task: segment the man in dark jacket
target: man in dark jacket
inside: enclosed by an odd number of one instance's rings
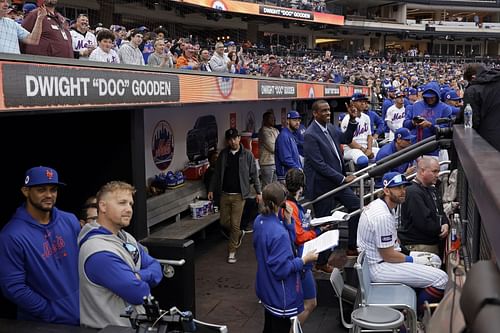
[[[473,111],[473,128],[487,141],[500,152],[500,111],[500,98],[497,97],[500,90],[500,70],[496,69],[492,69],[488,70],[483,66],[479,64],[472,64],[467,67],[464,73],[464,77],[469,83],[464,95],[464,106],[470,104]]]
[[[240,223],[246,199],[250,197],[250,184],[253,183],[256,193],[256,200],[258,204],[261,200],[261,186],[256,166],[255,160],[251,152],[243,148],[240,142],[241,137],[236,129],[232,128],[225,131],[225,136],[227,147],[221,151],[216,163],[214,175],[212,177],[207,198],[212,201],[214,197],[214,192],[220,193],[220,222],[223,228],[229,230],[228,259],[228,263],[236,263],[236,250],[240,246],[245,232],[240,229]]]
[[[442,252],[442,241],[448,234],[449,225],[446,215],[444,214],[442,200],[439,191],[435,186],[440,171],[439,162],[434,158],[429,156],[425,156],[418,160],[417,169],[417,175],[411,186],[407,187],[406,192],[406,199],[402,206],[401,221],[401,225],[398,231],[398,237],[403,245],[410,251],[421,251],[434,253],[441,256]]]

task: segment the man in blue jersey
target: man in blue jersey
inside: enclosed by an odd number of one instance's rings
[[[78,256],[77,236],[80,230],[80,225],[75,215],[60,210],[55,207],[59,186],[64,184],[59,182],[58,175],[54,169],[40,166],[29,169],[26,173],[24,183],[21,191],[26,199],[25,203],[18,208],[9,222],[0,233],[0,285],[3,295],[17,305],[17,318],[21,320],[41,321],[62,324],[79,325],[79,297],[77,260]]]
[[[295,135],[293,134],[299,129],[301,121],[301,115],[296,111],[292,110],[287,113],[287,126],[282,129],[275,142],[275,154],[276,172],[278,181],[284,182],[287,171],[293,168],[302,169],[303,167],[301,160]]]
[[[80,320],[82,326],[94,328],[103,328],[108,325],[131,326],[130,321],[126,318],[119,317],[129,304],[139,313],[144,313],[143,302],[144,297],[150,295],[150,288],[158,285],[162,278],[162,271],[159,262],[150,256],[134,237],[122,229],[129,226],[133,212],[133,196],[136,190],[132,185],[119,181],[113,181],[104,185],[97,194],[98,218],[96,222],[90,222],[83,227],[78,238],[80,249],[78,267],[80,278]]]
[[[395,133],[395,137],[393,141],[388,144],[384,145],[379,151],[376,157],[376,161],[377,163],[384,158],[393,154],[411,145],[411,141],[415,139],[415,135],[411,135],[410,131],[406,128],[403,127],[398,129]],[[401,165],[392,168],[388,171],[397,172],[401,174],[408,176],[415,172],[416,168],[413,166],[412,161],[402,163]],[[382,187],[382,183],[381,179],[377,179],[375,185],[378,189]]]

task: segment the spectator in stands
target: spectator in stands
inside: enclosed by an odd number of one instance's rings
[[[7,11],[9,7],[9,1],[5,0],[0,0],[0,34],[1,38],[0,49],[0,53],[7,53],[20,54],[19,41],[25,44],[38,45],[43,28],[43,22],[48,12],[43,7],[38,11],[33,29],[31,33],[11,19],[6,17]]]
[[[465,91],[464,98],[464,105],[470,104],[473,110],[473,128],[488,142],[500,152],[500,135],[499,126],[500,120],[499,105],[500,99],[497,95],[500,90],[500,70],[496,69],[486,69],[483,65],[475,63],[468,66],[464,73],[464,77],[469,83]]]
[[[184,51],[182,55],[177,58],[176,67],[177,68],[181,69],[198,70],[200,67],[193,45],[189,43],[187,43],[184,49]]]
[[[74,58],[70,31],[64,27],[65,18],[55,10],[59,0],[44,0],[44,5],[30,12],[24,19],[22,26],[29,31],[34,31],[39,11],[46,11],[46,15],[43,15],[42,24],[42,31],[39,44],[28,44],[25,48],[25,53],[36,55],[70,58]]]
[[[210,67],[213,72],[229,72],[231,68],[232,64],[229,58],[224,53],[224,44],[221,42],[217,42],[215,46],[215,51],[211,58],[209,62]]]
[[[312,108],[314,120],[308,127],[304,136],[304,149],[305,159],[304,168],[306,179],[306,188],[305,195],[308,200],[313,200],[326,193],[335,189],[343,184],[352,182],[356,176],[345,176],[344,160],[340,151],[340,144],[350,143],[357,127],[357,110],[348,104],[347,109],[350,118],[347,130],[343,133],[335,126],[330,123],[330,106],[326,100],[318,100],[313,103]],[[336,207],[337,201],[341,202],[350,212],[359,209],[359,199],[349,187],[337,193],[315,203],[313,207],[316,217],[331,215],[331,211]],[[354,216],[349,221],[348,254],[356,254],[356,233],[359,216]],[[316,266],[324,271],[331,273],[333,268],[327,264],[328,256],[320,256]]]
[[[157,39],[161,39],[165,40],[168,34],[167,30],[162,26],[160,26],[153,30],[153,32],[157,35],[156,36]]]
[[[228,246],[228,257],[227,262],[233,264],[237,262],[236,251],[241,244],[246,231],[240,230],[240,223],[245,202],[246,199],[250,197],[250,184],[254,184],[257,205],[262,199],[260,181],[258,175],[255,160],[251,152],[245,149],[240,143],[241,137],[236,129],[231,128],[225,131],[225,136],[227,147],[220,152],[216,165],[215,172],[211,182],[208,194],[208,200],[214,200],[214,192],[220,193],[220,221],[222,228],[229,230],[230,239]]]
[[[261,183],[263,187],[277,180],[275,160],[275,145],[279,132],[275,127],[275,117],[273,109],[269,109],[263,114],[262,121],[262,126],[259,130],[258,134],[259,144],[259,155],[260,177]]]
[[[406,128],[403,127],[398,129],[395,133],[395,137],[393,141],[381,147],[376,157],[376,162],[377,162],[388,156],[389,156],[411,145],[412,140],[414,140],[416,136],[411,135],[410,131]],[[408,161],[401,164],[401,165],[393,167],[390,171],[398,172],[399,173],[408,176],[414,173],[416,169],[412,161]],[[376,183],[376,187],[382,187],[381,179],[377,179]]]
[[[301,285],[301,273],[305,265],[315,261],[318,255],[311,251],[300,258],[291,245],[292,241],[290,234],[294,227],[291,217],[292,210],[285,202],[286,197],[285,188],[279,183],[275,182],[267,185],[264,189],[261,213],[254,221],[254,231],[253,244],[257,261],[256,283],[255,287],[257,296],[264,306],[265,314],[263,333],[289,333],[291,325],[290,317],[299,315],[304,310],[303,295]],[[278,213],[283,204],[285,208],[283,221],[279,219]]]
[[[73,49],[75,58],[88,59],[93,50],[97,47],[97,42],[96,37],[89,29],[89,20],[87,14],[80,14],[76,20],[75,26],[71,28],[71,33]]]
[[[281,65],[278,63],[275,55],[271,54],[269,57],[269,63],[263,74],[266,76],[271,77],[281,77]]]
[[[97,42],[98,46],[90,55],[89,60],[92,61],[112,63],[120,63],[119,56],[113,48],[114,44],[113,42],[115,37],[114,33],[107,29],[102,29],[97,35]]]
[[[439,190],[435,185],[438,179],[440,169],[439,162],[435,159],[428,156],[424,156],[417,161],[417,174],[411,185],[407,189],[406,200],[401,209],[401,225],[398,231],[398,237],[402,244],[410,251],[419,251],[430,252],[442,257],[444,248],[444,241],[448,235],[449,227],[448,219],[443,209],[443,205],[441,195]]]
[[[80,230],[80,226],[77,217],[73,214],[55,208],[59,188],[64,184],[59,181],[57,172],[53,168],[39,166],[29,169],[26,173],[21,191],[26,200],[17,210],[9,222],[5,225],[0,234],[0,287],[4,296],[17,305],[17,319],[22,320],[38,321],[74,325],[79,325],[78,253],[77,237]]]
[[[112,181],[102,186],[97,194],[98,214],[97,222],[90,222],[83,227],[78,238],[78,243],[80,247],[78,269],[80,276],[80,321],[82,326],[101,329],[109,325],[126,326],[131,326],[130,320],[119,316],[128,304],[139,313],[144,313],[143,298],[150,295],[152,287],[158,285],[162,278],[162,271],[159,262],[148,254],[142,245],[131,235],[123,229],[129,226],[132,218],[135,188],[127,183],[119,181]]]
[[[228,58],[231,62],[231,67],[229,71],[234,74],[246,74],[246,70],[242,64],[240,64],[238,55],[237,55],[236,51],[233,50],[228,53]]]
[[[200,70],[203,71],[212,72],[209,62],[210,60],[210,52],[206,49],[202,49],[200,53],[199,59],[200,66]]]
[[[399,128],[403,127],[403,123],[405,119],[405,115],[404,96],[403,92],[397,90],[394,95],[394,104],[390,106],[387,110],[386,114],[385,123],[390,131],[389,136],[389,140],[394,140],[394,134]]]
[[[140,31],[134,29],[130,33],[130,37],[129,35],[130,41],[127,43],[122,43],[122,44],[118,52],[119,57],[121,63],[127,64],[138,65],[144,65],[144,59],[142,53],[139,48],[139,45],[142,43],[143,35]]]
[[[126,36],[127,32],[125,28],[125,27],[118,25],[111,25],[110,30],[114,33],[115,39],[114,37],[115,50],[118,50],[121,45],[122,41]]]
[[[344,145],[344,159],[353,161],[356,167],[360,169],[365,167],[368,165],[369,161],[374,159],[379,149],[373,146],[373,140],[371,132],[371,123],[370,118],[367,114],[363,112],[366,108],[368,99],[365,94],[360,93],[356,93],[352,95],[350,103],[350,108],[356,111],[357,128],[353,136],[352,142],[348,143]],[[343,132],[347,131],[350,119],[350,115],[346,115],[342,121],[341,125],[341,129]]]
[[[97,200],[95,196],[92,196],[87,199],[82,207],[79,218],[80,226],[82,227],[86,224],[92,222],[97,222],[98,212]]]
[[[157,38],[154,45],[155,52],[151,54],[148,58],[148,66],[154,67],[167,68],[174,68],[173,57],[171,51],[165,52],[165,42],[163,38]]]
[[[287,126],[281,129],[281,131],[276,139],[275,148],[275,160],[277,180],[284,183],[287,171],[293,168],[302,169],[303,167],[297,145],[296,139],[293,133],[299,129],[301,121],[301,116],[297,111],[292,110],[287,113]]]

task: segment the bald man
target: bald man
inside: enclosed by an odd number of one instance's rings
[[[402,206],[401,226],[398,231],[398,237],[403,245],[410,251],[424,251],[434,253],[442,257],[442,249],[443,241],[448,234],[449,226],[449,222],[443,210],[443,206],[440,191],[435,185],[438,179],[440,168],[439,163],[437,159],[429,156],[424,156],[418,160],[417,167],[417,174],[411,185],[407,187],[406,200]]]

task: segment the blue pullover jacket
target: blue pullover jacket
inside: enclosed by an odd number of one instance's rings
[[[80,230],[80,225],[75,215],[53,208],[49,223],[45,225],[37,222],[27,211],[24,204],[17,209],[9,223],[5,226],[0,234],[0,285],[3,295],[18,306],[17,315],[19,320],[39,321],[62,324],[79,325],[79,287],[78,264],[78,250],[77,237]]]
[[[275,145],[275,158],[276,172],[278,180],[284,180],[286,173],[289,169],[294,168],[302,169],[302,165],[300,160],[300,156],[296,139],[294,135],[288,128],[284,127],[281,131],[276,140]]]
[[[302,285],[300,273],[303,268],[303,262],[301,258],[295,256],[292,246],[292,240],[287,229],[275,214],[269,215],[258,215],[254,222],[253,244],[258,265],[256,279],[256,293],[266,310],[275,316],[287,318],[297,315],[302,312],[304,308],[303,303]]]

